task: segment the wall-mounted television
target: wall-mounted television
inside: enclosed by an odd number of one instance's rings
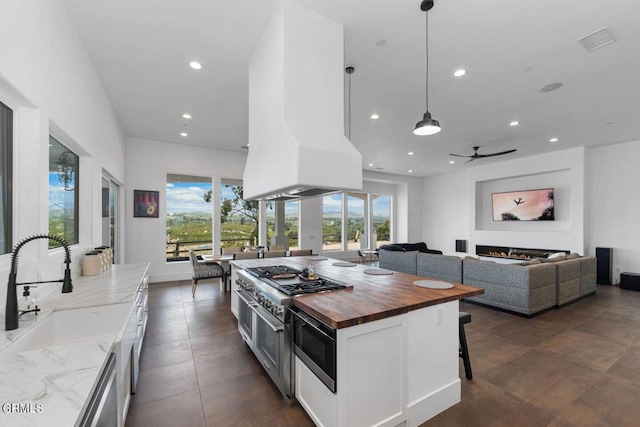
[[[547,188],[545,189],[539,189],[496,193],[492,193],[493,221],[547,221],[555,219],[554,206],[554,188]]]

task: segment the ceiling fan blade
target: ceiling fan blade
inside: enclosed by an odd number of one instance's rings
[[[480,155],[480,157],[490,157],[503,155],[511,153],[517,151],[517,149],[511,149],[513,150],[509,150],[501,152],[490,154]]]
[[[471,156],[461,155],[455,154],[450,153],[451,156],[460,157],[473,157]]]
[[[468,163],[473,161],[478,157],[472,157],[471,159],[464,163]]]

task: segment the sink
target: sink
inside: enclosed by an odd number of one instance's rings
[[[132,309],[132,303],[121,303],[108,305],[55,311],[43,317],[38,316],[32,328],[1,352],[0,356],[11,355],[30,350],[45,348],[109,334],[114,334],[114,339],[123,330]]]

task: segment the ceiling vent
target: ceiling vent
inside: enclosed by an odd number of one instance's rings
[[[577,40],[589,52],[591,52],[610,44],[614,43],[620,39],[611,27],[605,27],[586,36]]]

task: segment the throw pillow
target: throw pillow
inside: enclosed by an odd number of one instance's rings
[[[572,259],[580,258],[581,256],[577,253],[573,253],[566,255],[565,259],[567,260]]]
[[[566,255],[564,252],[556,252],[558,253],[554,253],[548,256],[547,259],[562,258],[564,259]]]

